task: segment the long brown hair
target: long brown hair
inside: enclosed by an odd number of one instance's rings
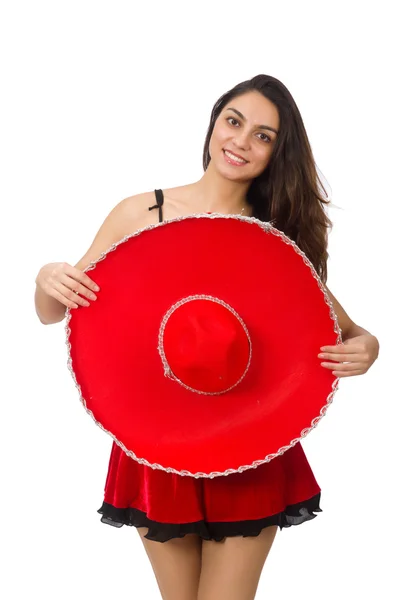
[[[216,120],[227,103],[232,99],[254,89],[271,101],[278,108],[280,125],[274,148],[269,163],[263,172],[253,180],[247,194],[247,202],[253,207],[253,216],[263,221],[269,221],[296,243],[310,261],[324,284],[327,280],[328,238],[328,229],[332,229],[332,223],[325,211],[324,206],[330,204],[327,193],[319,177],[311,148],[301,115],[292,96],[283,83],[271,76],[260,74],[251,79],[238,84],[219,98],[213,107],[204,146],[203,165],[205,171],[211,159],[209,152],[209,143]]]

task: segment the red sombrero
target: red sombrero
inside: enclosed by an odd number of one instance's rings
[[[293,241],[268,223],[236,215],[202,214],[166,221],[131,234],[113,245],[86,269],[102,289],[89,308],[67,311],[66,326],[69,368],[79,390],[82,403],[95,422],[111,436],[131,458],[153,468],[195,477],[214,477],[253,468],[285,452],[313,429],[325,413],[337,389],[337,378],[321,366],[317,356],[320,346],[341,343],[341,333],[332,304],[320,279],[309,260]]]

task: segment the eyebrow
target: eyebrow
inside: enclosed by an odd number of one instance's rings
[[[235,112],[242,120],[246,121],[246,119],[242,113],[236,109],[231,107],[229,107],[225,110],[230,110]],[[259,130],[260,129],[264,129],[269,130],[277,134],[278,134],[278,131],[275,129],[267,125],[258,125]]]

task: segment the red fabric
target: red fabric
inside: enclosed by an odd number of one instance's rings
[[[176,308],[167,321],[164,332],[164,349],[167,360],[173,374],[182,382],[195,390],[210,393],[226,391],[240,380],[246,370],[249,360],[250,349],[249,340],[243,326],[236,316],[226,307],[212,300],[192,299]]]
[[[163,523],[189,523],[202,520],[210,522],[221,522],[259,519],[279,513],[288,506],[311,498],[321,491],[300,443],[295,445],[282,455],[263,465],[240,473],[212,478],[196,478],[169,473],[142,465],[126,455],[117,444],[113,442],[105,487],[104,501],[118,508],[136,508],[146,513],[148,518]]]
[[[86,404],[96,420],[139,458],[167,467],[198,473],[222,472],[263,459],[300,436],[325,405],[335,377],[321,366],[317,355],[321,345],[335,345],[337,337],[329,307],[309,268],[291,246],[275,235],[250,222],[206,216],[163,224],[134,236],[106,255],[89,274],[102,287],[97,299],[90,307],[71,311],[70,335],[72,366]],[[223,300],[239,314],[248,328],[252,343],[252,361],[246,377],[232,390],[219,396],[198,395],[166,377],[157,347],[160,324],[167,311],[180,299],[197,294],[207,294]],[[184,479],[182,486],[196,485]],[[156,470],[155,479],[162,476]]]

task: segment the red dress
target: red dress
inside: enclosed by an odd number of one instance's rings
[[[226,537],[239,535],[256,537],[265,526],[278,525],[280,529],[305,522],[316,517],[316,512],[323,512],[319,506],[321,490],[316,480],[300,443],[270,461],[255,468],[225,476],[219,476],[212,479],[178,475],[142,465],[129,456],[113,441],[104,492],[104,501],[98,513],[102,514],[101,522],[118,527],[125,525],[148,528],[147,539],[162,542],[191,533],[197,534],[203,538],[219,541]],[[156,190],[157,204],[153,208],[158,208],[162,219],[163,194],[161,190]]]
[[[278,525],[280,529],[301,523],[316,517],[315,512],[322,512],[319,506],[321,490],[316,480],[300,443],[295,445],[282,455],[256,468],[211,479],[177,475],[142,465],[129,456],[113,441],[105,487],[104,502],[98,512],[102,515],[101,522],[120,527],[124,524],[139,527],[148,527],[147,539],[164,542],[173,537],[182,537],[188,533],[196,533],[204,539],[212,539],[219,541],[225,537],[239,535],[258,535],[263,528],[270,525]]]

